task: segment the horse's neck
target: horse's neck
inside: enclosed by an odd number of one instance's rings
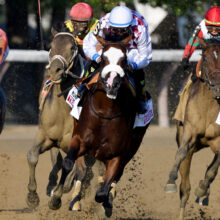
[[[196,99],[197,101],[198,99],[198,98],[204,101],[202,102],[205,103],[212,101],[210,102],[214,101],[215,103],[215,100],[211,91],[205,83],[199,80],[197,82],[193,84],[190,94],[191,97],[197,96]]]

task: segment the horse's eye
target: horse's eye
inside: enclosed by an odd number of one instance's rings
[[[57,73],[61,71],[62,69],[61,68],[57,68],[56,71]]]

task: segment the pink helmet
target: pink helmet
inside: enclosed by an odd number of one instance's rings
[[[92,7],[88,4],[86,3],[80,2],[76,4],[71,8],[70,13],[70,19],[76,21],[88,21],[92,19],[93,15],[93,11]]]
[[[220,26],[220,7],[216,6],[215,6],[211,8],[207,11],[207,12],[205,16],[205,24],[208,25]]]

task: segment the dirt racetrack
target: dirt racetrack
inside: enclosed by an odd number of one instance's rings
[[[175,135],[175,126],[168,129],[160,128],[156,126],[150,126],[139,150],[135,157],[127,166],[123,176],[117,187],[117,195],[114,201],[114,208],[112,217],[110,219],[130,220],[134,219],[157,220],[176,219],[179,213],[179,194],[166,194],[163,190],[167,180],[169,171],[173,163],[176,150]],[[49,151],[41,155],[37,167],[36,175],[37,177],[38,191],[40,198],[40,206],[35,210],[30,210],[27,206],[25,201],[27,193],[28,173],[28,165],[26,159],[26,154],[28,150],[33,144],[37,130],[37,126],[18,126],[6,125],[0,137],[0,220],[14,219],[25,220],[59,220],[63,219],[68,220],[85,220],[94,220],[98,219],[96,212],[98,206],[93,199],[94,197],[93,190],[89,191],[87,197],[83,200],[81,212],[74,212],[68,211],[68,207],[71,196],[71,192],[63,196],[62,201],[62,206],[59,210],[55,211],[50,210],[47,204],[50,198],[46,196],[46,188],[49,172],[51,168],[50,156]],[[194,191],[200,179],[204,178],[205,170],[213,158],[213,155],[210,149],[205,149],[194,155],[192,164],[191,175],[191,193],[189,201],[187,205],[186,219],[200,219],[215,220],[220,219],[220,179],[219,174],[211,186],[210,201],[208,207],[202,207],[194,202],[195,198]],[[91,189],[95,188],[92,184]],[[179,178],[177,182],[179,185]]]

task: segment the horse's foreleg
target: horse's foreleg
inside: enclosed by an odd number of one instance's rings
[[[83,146],[81,149],[81,141],[79,137],[79,136],[75,135],[77,136],[73,137],[70,143],[69,150],[66,157],[64,159],[62,163],[62,172],[59,184],[54,192],[53,197],[52,195],[51,199],[48,204],[51,209],[55,210],[60,208],[61,206],[61,198],[63,194],[63,189],[66,178],[73,168],[75,161],[79,155],[84,153],[83,151],[85,150]]]
[[[110,160],[106,163],[106,170],[105,174],[104,181],[101,186],[96,193],[95,200],[100,203],[103,202],[108,201],[109,192],[111,188],[111,185],[114,180],[117,176],[119,172],[120,166],[120,157],[117,157]]]
[[[181,199],[180,208],[180,214],[179,218],[180,220],[184,219],[184,215],[185,207],[189,197],[191,188],[190,183],[189,175],[190,171],[191,162],[194,151],[194,148],[191,148],[185,159],[186,160],[183,160],[180,166],[180,169],[179,169],[181,177],[180,192],[180,201]]]
[[[177,192],[177,189],[175,181],[176,181],[178,175],[178,171],[181,163],[186,157],[190,148],[193,146],[195,142],[195,138],[192,137],[190,128],[186,129],[185,127],[183,134],[181,145],[178,149],[175,157],[175,161],[171,171],[169,175],[169,178],[164,190],[168,193]]]
[[[63,159],[61,154],[59,150],[60,149],[54,148],[53,147],[50,151],[51,159],[53,168],[52,169],[49,175],[49,182],[47,186],[47,190],[46,191],[48,196],[51,196],[53,194],[53,190],[57,183],[58,175],[58,173],[62,166],[62,161]]]
[[[80,202],[81,198],[82,182],[85,177],[86,173],[86,166],[84,158],[84,156],[80,157],[76,160],[76,181],[74,185],[74,190],[72,196],[72,201],[71,201],[69,209],[74,211],[78,211],[82,209],[81,208]]]
[[[36,166],[38,162],[39,156],[39,154],[44,152],[50,144],[52,144],[51,142],[47,141],[39,134],[38,139],[38,144],[34,145],[28,152],[27,155],[27,159],[29,167],[29,178],[28,189],[29,193],[28,193],[26,201],[29,207],[34,208],[38,206],[39,204],[39,197],[36,191],[37,187],[37,185],[35,177],[35,172]]]
[[[207,169],[206,172],[204,180],[200,180],[199,186],[197,187],[195,191],[195,194],[198,198],[195,200],[201,205],[208,205],[208,201],[209,193],[210,184],[212,183],[215,178],[217,174],[220,163],[220,152],[219,150],[217,156],[216,154],[212,162]]]
[[[31,208],[35,208],[39,205],[40,199],[39,201],[39,197],[36,191],[37,187],[37,185],[35,177],[35,169],[38,161],[39,155],[39,148],[35,146],[28,151],[27,158],[28,163],[29,167],[29,180],[28,189],[29,193],[28,193],[26,201],[29,207]]]

